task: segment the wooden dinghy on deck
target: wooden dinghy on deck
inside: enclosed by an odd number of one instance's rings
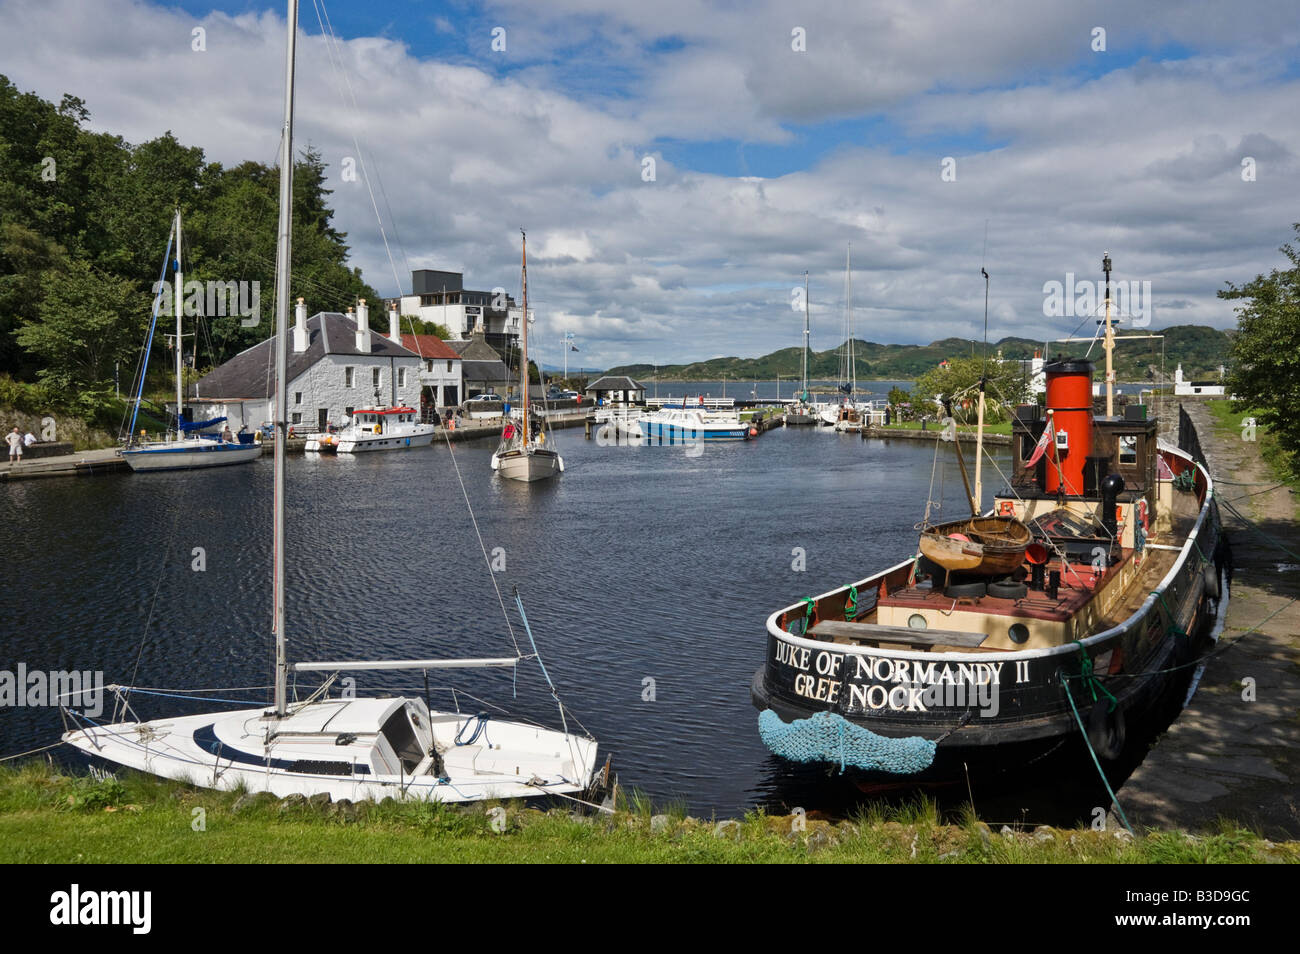
[[[923,531],[920,538],[920,550],[930,560],[949,571],[993,575],[1008,575],[1023,563],[1026,551],[1033,538],[1028,526],[1013,517],[999,516],[981,516],[940,524]]]

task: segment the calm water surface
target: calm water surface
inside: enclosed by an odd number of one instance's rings
[[[292,660],[510,655],[512,632],[528,648],[509,590],[517,584],[548,669],[567,705],[613,757],[624,786],[685,803],[695,814],[733,815],[757,804],[815,806],[842,796],[824,779],[789,771],[761,745],[747,687],[764,654],[764,619],[774,609],[865,575],[913,553],[931,476],[950,513],[960,514],[961,484],[950,446],[925,443],[879,441],[790,427],[741,444],[710,446],[694,458],[682,447],[601,447],[574,428],[555,435],[568,469],[560,479],[530,486],[496,478],[489,469],[492,441],[345,458],[297,456],[289,460],[287,629]],[[3,558],[0,668],[103,670],[106,681],[172,688],[231,690],[221,695],[265,701],[270,677],[270,458],[249,465],[188,473],[23,481],[0,489]],[[456,674],[456,688],[553,725],[559,721],[536,664],[521,664],[516,685],[500,670]],[[51,743],[62,730],[57,709],[0,709],[0,756]],[[419,674],[356,674],[359,688],[424,689]],[[488,553],[505,571],[489,572],[458,479],[458,466]],[[177,702],[136,697],[145,718],[177,713]],[[806,551],[806,572],[792,570],[796,546]],[[195,570],[195,548],[202,548],[206,568]],[[994,448],[1001,468],[1008,469],[1005,448]],[[508,615],[498,606],[494,579],[505,599]],[[990,496],[999,481],[985,469]]]

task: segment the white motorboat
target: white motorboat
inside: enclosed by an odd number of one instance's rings
[[[652,413],[642,415],[636,422],[636,435],[647,443],[656,444],[694,444],[702,442],[742,441],[756,435],[756,430],[749,423],[743,422],[734,414],[707,413],[697,410],[677,408],[664,408]]]
[[[346,426],[337,431],[318,432],[309,435],[305,445],[305,451],[346,454],[383,450],[393,450],[430,445],[435,432],[435,426],[419,422],[418,412],[413,408],[405,406],[374,406],[356,409]]]
[[[564,471],[564,463],[557,451],[543,447],[545,440],[544,421],[530,414],[527,344],[528,332],[527,280],[526,269],[526,235],[521,231],[523,239],[521,267],[523,320],[522,324],[520,367],[522,399],[518,420],[510,419],[504,424],[500,444],[491,457],[491,468],[505,478],[525,482],[533,482],[555,477]]]
[[[78,711],[74,699],[65,700],[62,711],[73,726],[62,736],[66,743],[97,759],[207,788],[347,798],[408,798],[447,802],[586,791],[593,778],[597,748],[595,740],[566,729],[573,717],[560,705],[564,731],[479,715],[432,711],[422,698],[329,698],[329,693],[339,672],[398,670],[433,671],[483,667],[514,668],[537,653],[519,595],[515,598],[533,653],[526,657],[517,642],[514,655],[497,658],[289,662],[285,634],[285,545],[286,405],[291,236],[293,75],[298,3],[289,0],[285,113],[280,159],[281,183],[277,259],[277,322],[273,531],[273,592],[271,628],[275,636],[274,687],[271,705],[235,702],[237,710],[145,720],[136,715],[135,706],[153,691],[113,685],[114,712],[104,725]],[[323,682],[306,700],[290,699],[289,674],[322,673]],[[213,697],[193,696],[205,706],[217,704]]]

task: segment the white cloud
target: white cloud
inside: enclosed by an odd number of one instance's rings
[[[789,308],[789,289],[811,270],[813,346],[828,349],[839,339],[844,247],[852,242],[859,338],[908,343],[983,332],[983,263],[993,276],[989,333],[1046,337],[1073,331],[1044,323],[1041,287],[1068,272],[1095,279],[1103,249],[1111,250],[1118,277],[1153,281],[1157,323],[1233,324],[1232,312],[1213,292],[1279,264],[1276,248],[1290,237],[1300,139],[1294,116],[1296,28],[1281,8],[1259,3],[1232,17],[1207,4],[1130,10],[1117,3],[1066,12],[1028,3],[979,10],[954,4],[919,14],[913,4],[820,4],[804,12],[671,0],[651,5],[559,0],[544,5],[499,3],[486,12],[509,26],[512,46],[542,60],[499,76],[494,63],[422,61],[398,40],[362,36],[342,44],[356,110],[320,36],[300,36],[296,142],[319,149],[330,166],[337,227],[348,233],[355,262],[383,295],[396,290],[365,183],[340,181],[341,162],[361,144],[405,284],[408,267],[459,268],[473,288],[518,287],[518,228],[530,235],[530,300],[539,312],[538,340],[579,333],[584,364],[761,353],[799,343],[801,325]],[[281,111],[284,23],[273,14],[190,16],[174,9],[125,0],[0,2],[0,72],[55,102],[66,91],[86,99],[94,125],[138,143],[169,130],[223,163],[275,160]],[[656,152],[655,141],[732,138],[801,148],[789,122],[864,115],[886,124],[879,140],[812,144],[821,161],[775,179],[741,178],[699,173]],[[547,43],[586,42],[593,82],[616,61],[626,67],[627,88],[597,93],[567,85],[586,62],[547,63]],[[1141,60],[1099,73],[1086,41],[1100,23],[1117,64],[1134,43],[1183,43],[1192,53],[1177,61]],[[792,25],[808,29],[808,53],[788,49]],[[957,181],[940,181],[940,159],[956,158]],[[641,158],[656,153],[656,180],[643,182]],[[194,26],[207,29],[207,52],[189,48]],[[1257,160],[1256,182],[1239,176],[1243,154]]]

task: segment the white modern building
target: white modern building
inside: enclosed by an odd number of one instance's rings
[[[500,286],[490,291],[465,289],[463,273],[428,269],[412,271],[412,293],[396,300],[401,314],[440,324],[447,328],[454,340],[465,340],[477,330],[483,334],[487,343],[500,353],[505,354],[517,347],[521,331],[522,309]]]
[[[405,404],[420,409],[422,360],[401,344],[398,310],[389,309],[387,336],[370,328],[368,306],[363,299],[352,313],[323,312],[308,318],[302,298],[297,302],[288,358],[287,408],[289,425],[305,431],[324,430],[327,423],[341,425],[360,406]],[[274,420],[274,337],[242,352],[201,379],[188,401],[195,419],[226,416],[232,430],[261,428]]]

